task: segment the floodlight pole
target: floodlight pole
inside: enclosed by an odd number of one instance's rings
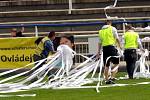
[[[72,12],[72,0],[69,0],[69,9],[68,14],[71,14]]]

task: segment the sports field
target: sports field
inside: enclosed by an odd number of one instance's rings
[[[129,84],[126,86],[122,86],[99,88],[101,92],[97,93],[95,88],[85,89],[66,89],[62,90],[44,89],[37,89],[29,91],[14,93],[4,94],[0,94],[1,96],[4,95],[11,96],[9,97],[0,97],[0,100],[150,100],[150,84],[138,85],[136,83],[146,82],[150,82],[150,79],[136,79],[132,80],[117,80],[116,83],[119,84]],[[37,95],[32,97],[32,96],[21,97],[18,95],[35,95],[35,94]],[[97,84],[91,84],[94,86]],[[105,85],[104,83],[103,85]]]

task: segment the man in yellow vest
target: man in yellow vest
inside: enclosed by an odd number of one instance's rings
[[[36,46],[35,53],[33,56],[33,58],[34,62],[47,58],[48,56],[53,54],[55,51],[54,50],[54,46],[52,41],[55,39],[55,33],[56,32],[52,31],[50,32],[49,32],[48,36],[44,37],[39,37],[35,42]],[[38,78],[39,78],[45,73],[40,73],[38,76],[31,80],[31,84],[32,83],[38,80]],[[39,68],[44,64],[46,63],[44,62],[42,63],[35,69],[33,71],[37,70]],[[37,64],[36,62],[35,65]]]
[[[119,61],[118,50],[114,47],[116,46],[116,42],[117,42],[119,47],[121,48],[121,47],[117,31],[118,30],[114,27],[110,25],[112,24],[111,20],[107,20],[106,23],[108,25],[104,25],[100,31],[99,32],[99,40],[98,55],[99,55],[103,48],[103,59],[105,68],[104,69],[104,75],[106,82],[106,84],[114,84],[115,74],[116,74],[118,70],[117,66],[118,68]],[[114,68],[117,70],[112,71],[111,78],[109,78],[109,68],[111,61],[114,65],[113,69]]]
[[[126,28],[126,34],[125,32],[123,39],[124,37],[124,46],[125,50],[124,51],[124,55],[126,63],[126,67],[129,78],[129,79],[133,79],[133,75],[135,67],[135,65],[137,58],[136,50],[138,47],[138,45],[143,52],[143,48],[140,40],[139,37],[138,33],[134,32],[134,31],[131,25],[127,25]]]
[[[35,54],[34,53],[33,58],[35,62],[43,59],[48,57],[48,56],[53,54],[55,51],[54,50],[54,46],[52,41],[55,39],[55,33],[56,32],[52,31],[48,34],[49,35],[43,38],[39,38],[35,41],[36,45]]]

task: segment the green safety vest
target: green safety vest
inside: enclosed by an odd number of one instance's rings
[[[134,48],[138,48],[138,43],[137,39],[138,37],[138,33],[134,32],[126,32],[124,36],[125,42],[125,49]]]
[[[110,27],[102,29],[99,31],[99,37],[101,41],[102,45],[102,46],[115,45],[116,41],[116,40],[113,35],[112,28],[112,26],[108,26]]]
[[[44,37],[36,47],[35,54],[41,56],[41,54],[44,49],[44,44],[46,41],[50,41],[51,40],[47,37]],[[53,52],[49,52],[49,55],[53,54],[51,53]]]

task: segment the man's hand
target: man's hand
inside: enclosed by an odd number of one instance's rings
[[[121,56],[125,55],[123,53],[123,50],[119,50],[119,55]]]
[[[96,59],[99,59],[101,54],[99,51],[96,55]]]
[[[145,49],[140,49],[140,50],[143,54],[145,51]]]

